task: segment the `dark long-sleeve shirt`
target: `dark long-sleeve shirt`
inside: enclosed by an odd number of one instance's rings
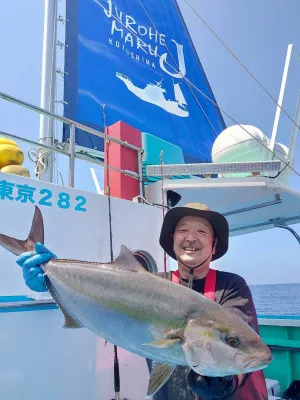
[[[216,280],[216,302],[222,305],[241,318],[258,333],[258,324],[256,312],[251,292],[247,284],[243,278],[236,274],[221,271],[217,271]],[[168,381],[156,394],[152,400],[194,400],[198,398],[190,389],[187,383],[187,375],[190,369],[186,367],[177,367]],[[229,399],[234,400],[264,400],[268,398],[264,375],[262,370],[250,374],[242,385],[235,392]],[[193,289],[202,294],[204,293],[205,278],[193,281]],[[183,280],[182,284],[187,285],[187,281]],[[160,273],[156,275],[165,276]]]

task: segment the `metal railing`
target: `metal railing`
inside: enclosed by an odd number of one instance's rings
[[[57,114],[50,112],[39,107],[14,97],[0,91],[0,98],[6,101],[13,103],[42,115],[44,115],[50,118],[61,122],[70,126],[70,134],[68,150],[63,149],[55,146],[51,146],[35,141],[30,140],[16,135],[1,131],[0,134],[6,136],[50,150],[54,152],[58,152],[67,155],[69,158],[68,186],[74,187],[75,161],[75,157],[77,159],[75,141],[75,134],[76,128],[101,138],[111,141],[120,145],[131,149],[137,152],[138,166],[138,173],[132,171],[120,169],[99,161],[95,163],[102,165],[103,167],[123,173],[139,181],[139,187],[140,195],[143,195],[142,157],[143,149],[131,144],[126,141],[123,141],[108,135],[82,124]]]

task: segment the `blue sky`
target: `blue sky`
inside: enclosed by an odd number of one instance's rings
[[[248,2],[239,0],[189,0],[194,7],[272,95],[278,98],[287,46],[292,42],[300,55],[300,37],[299,26],[300,4],[298,0],[269,0]],[[223,108],[240,123],[254,125],[261,129],[267,136],[271,136],[276,107],[272,101],[224,48],[189,8],[183,0],[178,0],[179,4],[198,53],[219,105]],[[39,106],[40,98],[41,65],[43,22],[43,1],[38,0],[0,2],[1,23],[0,28],[0,52],[1,56],[0,71],[0,90]],[[249,283],[263,283],[300,282],[299,255],[299,246],[290,233],[285,230],[273,230],[232,238],[229,252],[218,264],[218,268],[234,271],[244,276]],[[6,131],[37,140],[39,127],[39,116],[0,100],[0,129]],[[294,54],[291,61],[289,76],[283,106],[290,115],[294,116],[298,93],[300,88],[300,58]],[[95,190],[89,170],[90,165],[76,161],[76,185],[82,189]],[[288,146],[292,124],[285,115],[281,114],[279,125],[277,140]],[[300,191],[300,177],[293,173],[289,185]],[[300,140],[297,140],[295,170],[300,171]],[[66,182],[66,158],[59,157],[58,167],[62,170]],[[63,13],[63,1],[59,0],[59,9]],[[231,126],[232,122],[225,117],[226,123]],[[29,146],[21,145],[26,153]],[[32,167],[28,159],[24,165]],[[295,229],[300,233],[299,224]],[[60,54],[57,61],[62,62]],[[60,111],[59,104],[56,111]]]
[[[298,18],[300,11],[300,3],[296,0],[285,2],[281,0],[247,1],[233,0],[219,0],[203,1],[191,0],[190,2],[206,21],[274,97],[278,98],[288,43],[293,43],[300,54],[300,40]],[[277,106],[271,100],[202,23],[189,9],[184,2],[180,0],[180,4],[196,48],[215,95],[220,106],[240,123],[255,125],[270,138]],[[231,238],[229,252],[218,262],[218,268],[234,271],[244,276],[249,283],[265,283],[300,282],[300,271],[298,262],[299,246],[290,233],[284,230],[272,230]],[[293,55],[291,61],[283,106],[290,115],[294,116],[300,85],[300,58]],[[278,131],[277,141],[289,146],[292,124],[285,115],[281,114]],[[289,182],[292,187],[300,190],[300,177],[293,174]],[[298,138],[296,153],[295,170],[300,171],[300,142]],[[232,122],[225,118],[227,124],[231,126]],[[300,225],[294,225],[298,233]]]

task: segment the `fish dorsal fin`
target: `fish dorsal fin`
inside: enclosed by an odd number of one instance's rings
[[[176,367],[172,365],[156,363],[157,362],[152,362],[152,369],[150,378],[148,386],[147,394],[146,398],[149,398],[155,394],[167,381],[170,377],[174,371]]]
[[[45,274],[46,282],[47,286],[52,297],[55,302],[63,313],[65,319],[64,323],[63,328],[81,328],[82,326],[76,319],[67,309],[63,304],[61,299],[59,295],[52,284],[47,276]]]
[[[137,260],[132,253],[126,246],[122,245],[121,250],[118,256],[112,263],[115,267],[124,269],[124,268],[129,270],[136,271],[144,271],[145,273],[145,269],[143,267]]]

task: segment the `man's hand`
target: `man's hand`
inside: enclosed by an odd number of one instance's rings
[[[35,247],[36,251],[31,251],[22,253],[16,260],[17,264],[22,267],[23,273],[23,277],[26,285],[32,290],[38,292],[42,292],[47,291],[46,283],[45,282],[44,273],[40,267],[40,265],[47,262],[53,258],[57,258],[55,254],[54,254],[43,245],[40,243],[36,243]]]

